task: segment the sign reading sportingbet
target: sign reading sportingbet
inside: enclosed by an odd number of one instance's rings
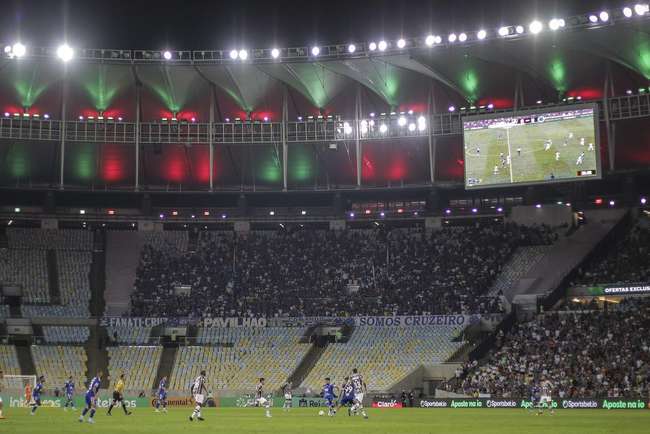
[[[430,408],[434,409],[441,408],[461,409],[468,408],[483,408],[487,409],[504,408],[517,408],[530,409],[535,408],[531,400],[527,400],[490,398],[472,399],[421,399],[416,406],[423,408]],[[643,400],[617,399],[578,399],[570,399],[552,400],[551,407],[555,409],[616,409],[637,410],[650,409],[650,401]]]

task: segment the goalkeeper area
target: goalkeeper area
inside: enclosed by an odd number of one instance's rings
[[[353,433],[357,434],[420,433],[462,433],[503,434],[541,433],[568,434],[582,433],[597,434],[614,433],[621,434],[645,433],[650,422],[650,410],[557,410],[553,415],[546,413],[538,415],[525,409],[436,409],[418,408],[396,409],[369,409],[369,419],[365,420],[359,416],[348,416],[344,410],[333,417],[317,415],[320,408],[296,408],[285,414],[281,408],[273,408],[273,418],[265,418],[263,408],[205,408],[203,412],[204,421],[188,422],[189,408],[172,408],[168,414],[154,413],[152,408],[134,408],[132,416],[125,416],[117,411],[110,417],[105,414],[106,409],[99,409],[93,425],[77,422],[78,412],[65,412],[59,408],[41,408],[35,416],[30,416],[28,408],[13,408],[7,409],[5,405],[7,419],[0,420],[0,432],[16,434],[58,434],[64,432],[70,434],[84,433],[103,434],[169,434],[206,433],[241,434],[245,433],[292,434]]]
[[[467,189],[514,185],[600,178],[599,149],[594,119],[595,109],[568,110],[503,117],[465,122],[464,139],[465,185]]]

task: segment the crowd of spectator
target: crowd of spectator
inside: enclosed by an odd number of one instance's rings
[[[577,283],[585,284],[624,283],[646,283],[650,281],[650,229],[640,223],[632,228],[625,237],[620,239],[614,247],[606,246],[607,252],[581,270]]]
[[[554,235],[547,227],[526,227],[508,224],[447,228],[428,233],[420,229],[326,231],[322,230],[270,231],[236,235],[231,232],[202,232],[195,252],[186,253],[146,246],[143,250],[131,302],[131,314],[138,316],[182,316],[199,317],[258,316],[322,316],[469,313],[499,312],[500,308],[498,296],[487,297],[487,289],[517,246],[551,243]],[[189,293],[176,290],[182,286],[190,286]]]
[[[650,391],[650,298],[634,298],[624,300],[616,306],[605,311],[553,312],[541,315],[529,322],[516,325],[508,334],[499,336],[495,350],[484,363],[468,362],[447,385],[447,389],[470,395],[485,394],[501,397],[526,398],[530,396],[531,387],[545,379],[551,382],[554,396],[559,399],[582,397],[605,398],[648,398]]]

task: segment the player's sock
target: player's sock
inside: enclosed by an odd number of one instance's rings
[[[35,414],[36,411],[38,407],[37,405],[33,405],[31,411],[32,416],[34,414]]]
[[[90,410],[90,414],[89,418],[91,421],[94,417],[96,411],[94,408]]]
[[[114,402],[110,404],[109,407],[109,408],[107,412],[108,415],[111,415],[112,410],[114,406]]]
[[[126,405],[124,401],[122,403],[122,407],[125,414],[128,415],[131,413],[127,411]]]

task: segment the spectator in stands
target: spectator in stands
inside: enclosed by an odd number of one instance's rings
[[[466,374],[452,382],[458,392],[470,395],[480,392],[502,397],[527,397],[532,383],[545,377],[552,383],[559,397],[630,398],[647,398],[650,391],[650,315],[650,298],[637,299],[627,299],[619,304],[618,309],[607,312],[553,312],[542,315],[527,323],[519,324],[505,336],[503,346],[492,353],[486,363],[469,370]]]
[[[195,253],[182,253],[172,249],[159,250],[150,245],[143,249],[131,302],[132,314],[138,316],[240,317],[263,316],[270,317],[420,314],[473,313],[498,312],[502,310],[499,297],[484,295],[488,288],[517,246],[550,243],[554,234],[546,227],[527,227],[508,224],[444,229],[427,233],[420,229],[323,231],[319,230],[302,230],[240,235],[202,232]],[[180,285],[190,285],[191,295],[177,294],[175,288]]]

